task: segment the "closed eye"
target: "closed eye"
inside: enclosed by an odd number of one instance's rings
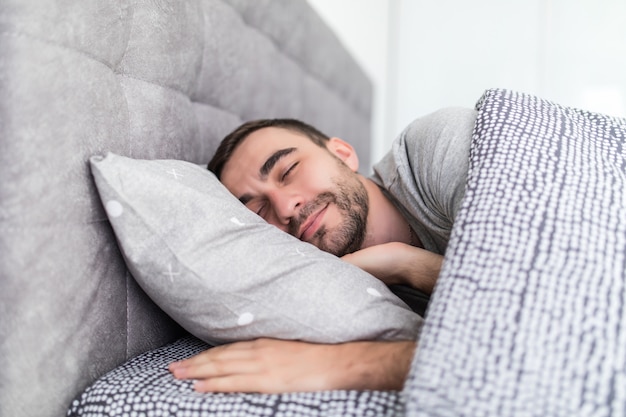
[[[296,162],[290,166],[283,174],[281,178],[281,181],[285,181],[286,178],[292,173],[294,169],[299,163],[300,162]]]

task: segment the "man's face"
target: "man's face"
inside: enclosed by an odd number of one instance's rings
[[[354,161],[345,155],[353,149],[334,137],[326,148],[322,148],[303,135],[283,128],[269,127],[254,131],[237,147],[222,171],[221,180],[226,187],[250,209],[270,223],[302,240],[313,244],[321,249],[339,256],[356,251],[360,248],[364,240],[368,210],[368,199],[366,190],[355,171],[355,162],[350,162],[352,168],[342,161]]]

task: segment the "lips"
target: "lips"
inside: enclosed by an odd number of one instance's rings
[[[328,204],[320,210],[310,215],[300,229],[299,238],[304,241],[309,241],[314,235],[322,224],[322,220],[326,211]]]

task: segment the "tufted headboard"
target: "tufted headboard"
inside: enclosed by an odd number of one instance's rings
[[[304,0],[80,0],[4,0],[0,5],[0,365],[0,416],[61,416],[74,396],[98,377],[133,356],[173,340],[184,332],[149,300],[128,273],[94,186],[87,161],[90,156],[108,151],[136,158],[180,159],[206,164],[222,137],[244,120],[271,117],[293,117],[306,121],[330,135],[341,137],[354,144],[365,167],[369,162],[371,84],[335,36]]]

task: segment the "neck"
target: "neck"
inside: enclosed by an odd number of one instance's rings
[[[369,209],[367,223],[367,233],[362,248],[392,242],[400,242],[412,245],[418,245],[416,237],[410,226],[409,222],[373,181],[361,176],[359,178],[367,190],[369,202]]]

